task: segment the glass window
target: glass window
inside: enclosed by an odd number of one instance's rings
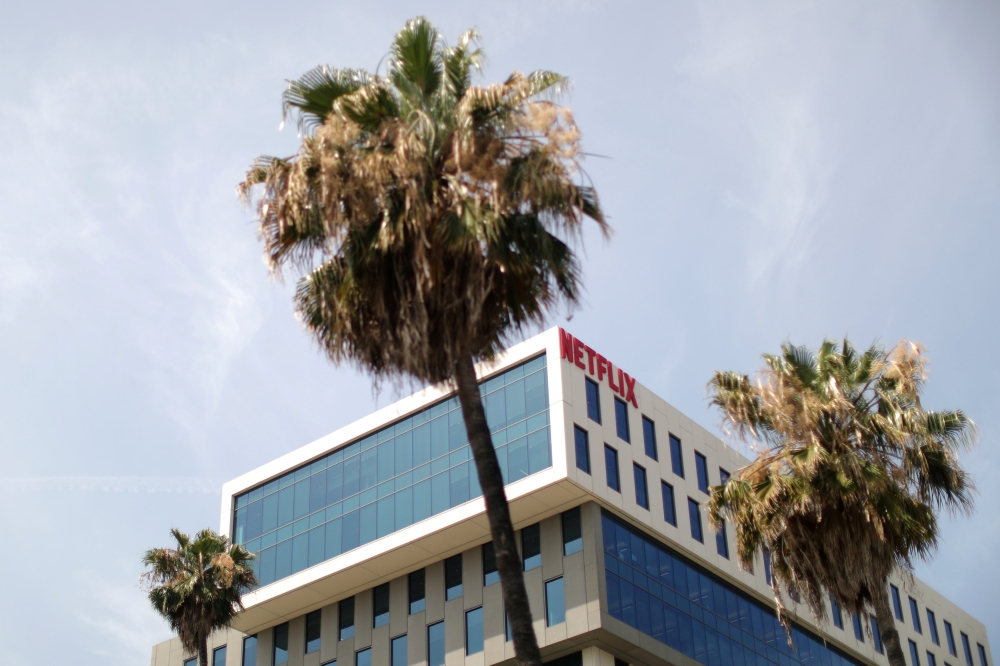
[[[946,637],[948,650],[953,656],[957,656],[957,652],[951,623],[946,620],[943,621]]]
[[[730,478],[730,473],[724,469],[720,467],[719,469],[720,477],[720,484],[725,485]]]
[[[661,479],[661,489],[664,517],[665,521],[670,525],[677,526],[677,522],[674,492],[674,487]]]
[[[601,423],[601,419],[599,391],[599,384],[585,377],[587,409],[588,418],[597,423]]]
[[[606,444],[605,445],[605,456],[607,483],[608,487],[617,492],[620,492],[620,480],[619,475],[617,451]]]
[[[319,650],[321,645],[321,610],[317,610],[307,614],[305,620],[305,653],[308,654]]]
[[[762,553],[764,566],[765,578],[766,582],[769,586],[773,585],[772,579],[771,562],[771,555],[769,550],[765,548]]]
[[[988,666],[985,649],[983,645],[977,643],[977,646],[979,654],[980,662],[980,666]]]
[[[637,505],[647,510],[649,509],[649,504],[648,491],[646,477],[646,470],[635,463],[633,466],[634,474],[636,501]]]
[[[884,654],[884,648],[877,622],[875,617],[870,617],[873,640],[876,651],[880,654]]]
[[[505,632],[505,638],[506,642],[512,642],[512,635],[511,626],[509,621],[509,617],[506,612],[504,612]]]
[[[211,662],[212,666],[225,666],[227,651],[227,646],[222,646],[213,650],[212,658]]]
[[[525,527],[521,532],[522,550],[522,555],[524,571],[528,571],[541,566],[540,524],[536,524]]]
[[[339,601],[338,610],[339,640],[344,640],[354,636],[354,619],[355,601],[353,597]]]
[[[918,607],[916,600],[909,596],[909,604],[913,626],[916,632],[922,634],[922,630]]]
[[[908,640],[909,647],[911,660],[911,666],[920,666],[920,663],[917,645],[914,641]]]
[[[373,591],[373,627],[379,627],[389,623],[390,602],[389,584],[387,583],[375,587]]]
[[[372,651],[370,647],[356,652],[355,666],[372,666]]]
[[[691,534],[692,538],[699,542],[703,543],[703,533],[699,507],[699,503],[688,497],[689,518],[691,527]]]
[[[864,643],[864,634],[862,625],[861,620],[858,614],[852,612],[852,624],[853,622],[855,636],[858,641]]]
[[[707,460],[705,456],[699,452],[695,452],[696,469],[698,485],[699,488],[702,492],[707,494],[709,491],[709,481],[707,469]]]
[[[895,585],[889,585],[893,603],[894,613],[897,620],[902,621],[904,620],[899,590]]]
[[[563,578],[559,577],[545,583],[546,626],[553,626],[565,622],[565,598]]]
[[[447,558],[444,563],[445,571],[446,601],[451,600],[463,595],[462,576],[462,555],[460,554],[455,556]]]
[[[445,666],[445,647],[444,624],[443,620],[428,626],[428,666]]]
[[[619,398],[615,398],[616,429],[618,438],[630,443],[630,435],[628,419],[628,411],[626,403]]]
[[[484,587],[500,582],[500,576],[498,571],[494,543],[491,541],[484,544],[481,549],[482,557],[483,583]]]
[[[681,440],[672,434],[668,434],[671,456],[671,460],[672,470],[674,474],[682,478],[685,476],[684,471],[682,452]]]
[[[390,666],[407,666],[407,634],[392,639],[391,644],[391,662]]]
[[[645,416],[642,416],[643,433],[645,452],[648,457],[654,460],[658,460],[658,455],[655,431],[655,425],[653,421]]]
[[[198,658],[194,657],[183,661],[183,666],[197,666],[198,662]]]
[[[940,645],[938,629],[937,628],[936,617],[934,612],[928,608],[926,611],[927,620],[929,631],[932,641],[936,645]]]
[[[838,603],[831,593],[830,596],[832,624],[839,629],[843,629],[842,613]]]
[[[928,651],[926,652],[927,664],[929,666],[936,666],[936,657],[932,652]]]
[[[589,441],[587,432],[578,426],[574,426],[575,447],[576,459],[576,464],[577,468],[590,475]]]
[[[425,576],[425,569],[420,569],[409,574],[408,579],[408,589],[409,613],[412,614],[425,610],[425,593],[426,589]]]
[[[961,640],[962,640],[965,657],[966,662],[968,666],[973,666],[973,658],[969,640],[968,636],[964,632],[960,632]]]
[[[716,539],[717,553],[724,558],[729,559],[728,543],[726,525],[724,521],[719,527],[716,533]]]
[[[288,663],[288,649],[289,627],[288,622],[275,626],[273,630],[273,647],[272,664],[275,666]]]
[[[482,606],[465,612],[465,627],[466,649],[466,655],[472,655],[483,651],[484,647],[483,614]]]
[[[255,635],[243,638],[243,650],[241,666],[256,666],[257,660],[257,636]]]
[[[574,508],[562,513],[561,518],[564,555],[569,555],[582,550],[582,531],[581,510],[578,506]]]

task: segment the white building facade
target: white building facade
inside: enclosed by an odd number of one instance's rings
[[[711,530],[704,509],[710,487],[749,462],[569,332],[554,328],[517,345],[476,370],[519,541],[538,642],[547,664],[595,666],[873,666],[887,663],[877,631],[831,606],[829,621],[818,625],[803,607],[794,607],[793,648],[775,619],[768,563],[761,557],[750,572],[737,565],[731,532]],[[487,520],[457,400],[445,388],[428,388],[223,485],[221,531],[257,554],[258,589],[244,597],[246,609],[230,629],[211,636],[211,666],[483,666],[513,662]],[[894,608],[908,666],[993,666],[985,626],[920,581],[896,579],[892,585]],[[152,666],[185,666],[191,658],[175,638],[153,647]]]

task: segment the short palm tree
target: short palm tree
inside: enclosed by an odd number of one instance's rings
[[[226,536],[217,534],[208,529],[198,532],[193,539],[176,529],[171,529],[176,544],[176,548],[154,548],[146,552],[143,561],[148,568],[142,577],[143,586],[148,590],[148,597],[155,610],[167,620],[171,629],[177,633],[185,650],[198,654],[200,666],[208,666],[207,639],[214,630],[228,626],[243,608],[241,596],[255,587],[257,582],[251,566],[252,555],[240,545],[231,544]]]
[[[924,352],[918,345],[902,342],[889,352],[877,344],[860,354],[846,339],[841,345],[826,340],[816,353],[785,343],[780,355],[763,355],[767,366],[756,383],[734,372],[717,372],[709,384],[712,402],[722,410],[725,422],[738,437],[760,449],[757,459],[721,486],[714,487],[708,509],[714,526],[727,519],[734,523],[738,556],[747,567],[762,548],[770,551],[775,599],[783,616],[781,589],[804,601],[817,618],[825,618],[827,593],[844,609],[867,618],[874,614],[891,666],[906,666],[890,605],[888,578],[897,569],[910,576],[913,558],[927,558],[936,545],[938,533],[936,513],[940,510],[971,512],[973,485],[957,461],[958,452],[975,444],[976,426],[962,411],[924,411],[919,397],[926,377]]]
[[[474,363],[491,358],[527,328],[540,324],[555,305],[576,303],[580,270],[571,246],[580,239],[583,217],[594,219],[603,233],[608,232],[594,189],[581,183],[579,133],[569,111],[542,96],[556,93],[566,80],[553,72],[513,73],[505,82],[481,87],[471,83],[483,57],[475,30],[469,30],[450,48],[430,23],[418,17],[408,22],[393,40],[384,77],[358,70],[319,67],[290,83],[284,97],[285,116],[296,115],[303,143],[295,156],[285,159],[262,157],[254,162],[239,190],[246,202],[259,190],[256,209],[266,260],[275,276],[292,267],[301,273],[294,300],[297,313],[333,363],[351,362],[373,374],[376,380],[409,378],[431,383],[447,381],[456,386],[485,501],[516,652],[520,664],[541,664],[501,475],[479,394]]]

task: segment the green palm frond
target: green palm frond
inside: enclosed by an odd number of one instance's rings
[[[413,106],[418,106],[433,96],[442,83],[442,66],[440,50],[442,39],[437,30],[423,17],[417,17],[408,21],[402,30],[396,34],[390,52],[388,63],[389,77],[400,92]]]
[[[282,97],[283,121],[293,114],[297,115],[298,129],[303,133],[311,131],[323,123],[329,114],[333,112],[335,102],[341,97],[369,84],[372,79],[371,75],[362,70],[348,69],[337,69],[323,64],[311,70],[298,79],[288,82],[288,86]]]

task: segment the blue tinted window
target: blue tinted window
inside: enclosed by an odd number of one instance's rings
[[[273,655],[272,662],[273,666],[277,666],[287,663],[288,659],[288,639],[289,627],[288,622],[275,626],[273,630]]]
[[[540,524],[535,524],[525,527],[521,532],[523,566],[525,572],[541,566]]]
[[[428,626],[428,666],[445,666],[445,647],[444,622],[442,621]]]
[[[319,650],[321,641],[321,611],[317,610],[307,614],[305,620],[305,653],[308,654]]]
[[[389,623],[390,601],[389,584],[387,583],[375,587],[373,591],[373,628],[382,626]]]
[[[935,656],[932,652],[928,651],[926,652],[927,662],[927,666],[937,666]]]
[[[908,642],[909,646],[911,661],[911,666],[920,666],[919,654],[917,646],[914,641],[910,640]]]
[[[482,557],[483,583],[484,587],[500,582],[500,578],[497,566],[494,544],[491,540],[482,546]]]
[[[764,549],[763,552],[762,557],[764,565],[765,579],[768,586],[772,586],[771,555],[769,549]]]
[[[614,399],[615,404],[616,424],[617,436],[626,442],[630,442],[630,434],[628,418],[628,411],[626,403],[618,398]]]
[[[696,470],[697,474],[698,486],[701,491],[707,494],[709,491],[709,481],[707,467],[707,461],[704,455],[698,452],[695,452]]]
[[[482,495],[457,399],[451,398],[422,410],[312,462],[234,498],[233,539],[258,556],[254,564],[260,585],[266,585],[466,502]],[[545,356],[540,356],[481,383],[480,388],[504,483],[513,482],[551,466],[551,455]]]
[[[198,658],[194,657],[183,661],[183,666],[197,666],[198,662]]]
[[[936,645],[940,645],[939,636],[935,615],[933,611],[929,609],[926,609],[927,619],[929,631],[932,641]]]
[[[476,654],[483,651],[484,647],[483,614],[483,609],[480,607],[466,612],[465,617],[466,655]]]
[[[919,612],[917,603],[915,599],[909,596],[909,604],[913,626],[917,633],[922,633],[922,630]]]
[[[354,609],[355,611],[354,597],[339,601],[338,610],[339,640],[344,640],[354,636]]]
[[[576,464],[577,468],[590,475],[590,464],[589,449],[588,432],[574,425],[575,450],[576,456]]]
[[[212,666],[225,666],[227,650],[227,646],[223,646],[218,648],[214,649],[211,662]]]
[[[980,662],[980,666],[988,666],[985,649],[983,645],[977,643],[977,646],[979,654]]]
[[[645,416],[642,416],[643,434],[645,452],[647,456],[654,460],[658,460],[658,453],[657,448],[654,422]]]
[[[456,598],[463,595],[462,562],[462,556],[461,554],[447,558],[444,563],[445,573],[445,583],[446,593],[445,597],[446,601]]]
[[[561,514],[563,545],[564,556],[583,550],[582,537],[582,532],[581,511],[578,506]]]
[[[585,378],[586,394],[587,408],[588,418],[597,423],[601,423],[600,398],[599,385],[588,378]]]
[[[953,656],[957,656],[956,646],[955,643],[952,626],[946,619],[943,623],[944,625],[948,649]]]
[[[605,456],[607,483],[608,487],[620,493],[620,480],[619,475],[617,451],[609,446],[605,444]]]
[[[855,638],[860,642],[864,642],[864,636],[863,627],[859,615],[855,613],[852,613],[852,620],[854,628]]]
[[[664,518],[666,522],[676,527],[677,525],[676,509],[675,505],[674,490],[673,486],[661,480],[661,488]]]
[[[372,666],[372,653],[371,648],[367,648],[356,653],[356,657],[355,662],[356,666]]]
[[[674,474],[682,478],[685,476],[684,471],[682,452],[681,440],[672,434],[668,434],[670,446],[672,470]]]
[[[257,636],[253,635],[243,639],[243,650],[241,666],[256,666],[257,658]]]
[[[563,578],[559,577],[545,583],[546,626],[553,626],[565,622],[565,596]]]
[[[963,632],[959,632],[962,640],[963,646],[966,662],[968,666],[973,666],[973,658],[969,640],[968,636]]]
[[[903,621],[903,611],[901,603],[900,594],[898,588],[894,585],[890,585],[890,590],[893,603],[894,613],[897,620]]]
[[[391,662],[390,666],[407,666],[407,635],[403,635],[392,639],[391,644]]]
[[[727,559],[729,558],[728,542],[727,535],[726,525],[723,521],[716,533],[716,539],[717,553],[721,556]]]
[[[645,509],[649,510],[649,501],[646,474],[646,470],[641,466],[634,464],[633,467],[634,471],[634,475],[636,502],[639,506]]]
[[[425,610],[426,604],[425,600],[426,592],[426,578],[424,568],[408,574],[408,591],[409,613],[412,614]]]
[[[884,648],[877,622],[875,617],[871,617],[871,626],[874,645],[877,652],[884,655]]]
[[[831,593],[830,597],[832,622],[836,628],[843,629],[842,613],[838,603]]]
[[[703,543],[703,533],[699,505],[696,501],[688,498],[689,519],[691,530],[691,535],[695,540]]]

